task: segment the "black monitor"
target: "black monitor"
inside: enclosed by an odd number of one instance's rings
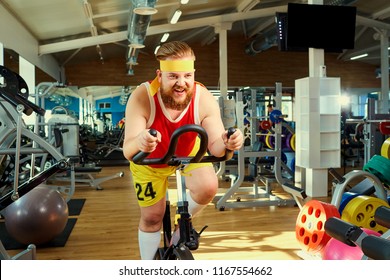
[[[288,40],[287,27],[288,21],[287,23],[288,17],[288,13],[278,12],[276,14],[275,22],[276,20],[277,38],[277,42],[279,51],[297,51],[299,52],[304,51],[308,51],[308,47],[293,47],[288,45]]]
[[[313,4],[305,4],[289,3],[287,13],[281,13],[277,14],[277,23],[281,21],[283,30],[278,30],[280,38],[281,32],[285,35],[279,42],[279,49],[288,51],[295,50],[306,50],[309,48],[314,48],[323,49],[328,52],[341,52],[345,49],[353,49],[355,41],[356,11],[356,7],[348,6],[321,5]]]

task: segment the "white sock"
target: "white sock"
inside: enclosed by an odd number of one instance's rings
[[[204,209],[207,205],[208,204],[204,205],[199,204],[193,200],[189,192],[187,192],[188,210],[189,212],[192,216],[193,217]]]
[[[160,244],[161,239],[161,235],[160,231],[154,232],[144,232],[139,229],[138,232],[139,248],[142,261],[143,260],[153,260],[153,259]]]

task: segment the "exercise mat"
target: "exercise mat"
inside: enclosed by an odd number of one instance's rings
[[[37,246],[37,248],[54,247],[64,247],[76,223],[77,219],[75,218],[69,218],[65,227],[65,228],[62,233],[50,241],[43,244]],[[22,250],[26,249],[27,245],[23,244],[20,243],[12,238],[8,233],[5,226],[5,222],[0,222],[0,239],[4,246],[6,250]]]
[[[68,201],[68,208],[69,216],[76,216],[80,215],[82,209],[86,200],[87,199],[70,199],[72,200]]]

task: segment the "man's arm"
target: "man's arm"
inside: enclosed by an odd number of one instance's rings
[[[126,107],[125,116],[125,135],[123,145],[123,155],[129,160],[139,151],[148,152],[152,152],[155,148],[159,140],[160,134],[157,138],[150,135],[146,126],[150,113],[150,106],[147,89],[142,85],[135,89],[131,94]]]
[[[234,150],[238,150],[242,146],[243,140],[243,136],[241,131],[237,129],[235,133],[227,140],[227,132],[224,127],[223,122],[221,117],[219,105],[214,96],[206,89],[202,88],[201,92],[200,103],[200,113],[201,125],[207,132],[209,141],[208,148],[212,155],[219,157],[224,155],[226,149]]]

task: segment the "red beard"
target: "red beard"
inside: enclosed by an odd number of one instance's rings
[[[178,87],[174,87],[173,89],[168,92],[163,90],[164,89],[160,88],[160,92],[162,100],[166,108],[172,109],[180,111],[185,109],[191,101],[193,94],[193,90],[189,90],[188,88]],[[180,102],[175,100],[172,96],[172,92],[176,89],[182,89],[186,92],[186,96],[185,100]]]

